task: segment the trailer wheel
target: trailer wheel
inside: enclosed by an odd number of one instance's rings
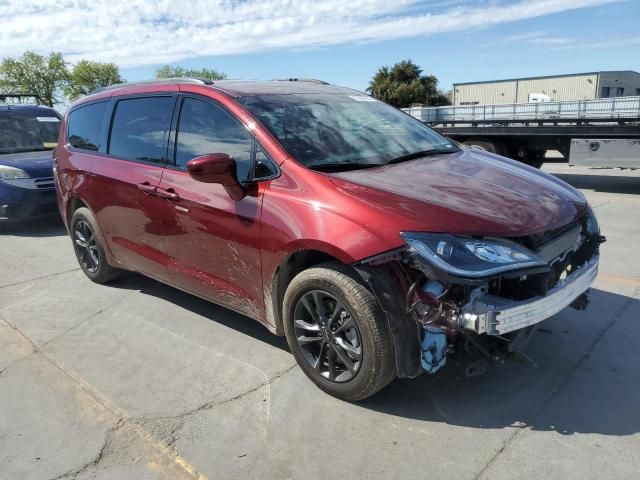
[[[467,146],[492,153],[500,155],[504,155],[503,150],[506,150],[500,144],[484,140],[468,140],[463,142]]]

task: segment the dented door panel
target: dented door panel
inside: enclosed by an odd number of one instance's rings
[[[260,261],[260,214],[262,192],[236,200],[232,199],[222,185],[201,183],[191,179],[187,172],[166,168],[160,186],[161,190],[174,192],[177,198],[165,200],[176,227],[172,234],[165,237],[169,259],[168,268],[171,281],[179,287],[257,319],[262,318],[263,306]]]

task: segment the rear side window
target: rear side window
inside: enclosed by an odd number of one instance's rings
[[[177,131],[176,146],[176,165],[184,169],[187,162],[198,156],[213,153],[225,153],[235,159],[238,168],[237,175],[239,180],[246,180],[249,176],[253,143],[253,137],[241,123],[232,117],[223,109],[212,103],[191,98],[184,98]]]
[[[167,141],[167,133],[169,129],[174,102],[174,97],[146,97],[121,100],[117,102],[112,124],[109,145],[108,154],[126,159],[159,163],[164,163]]]
[[[97,152],[103,150],[102,134],[104,121],[108,102],[101,102],[90,104],[76,109],[69,113],[67,134],[69,143],[72,147],[84,150],[93,151]]]

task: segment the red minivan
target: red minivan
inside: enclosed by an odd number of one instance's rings
[[[172,79],[110,87],[83,98],[69,108],[62,125],[54,166],[60,210],[68,228],[80,266],[90,279],[99,283],[115,280],[121,270],[133,270],[258,320],[276,335],[284,335],[302,370],[323,390],[342,399],[357,400],[370,396],[397,377],[412,377],[439,369],[460,343],[489,357],[519,351],[537,324],[570,305],[580,309],[587,305],[586,293],[598,272],[598,245],[603,241],[596,218],[582,195],[561,180],[509,159],[457,145],[406,114],[361,92],[310,80],[208,82],[192,79]]]

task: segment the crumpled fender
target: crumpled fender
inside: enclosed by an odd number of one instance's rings
[[[379,265],[374,265],[363,263],[359,263],[352,265],[377,297],[386,315],[388,328],[393,340],[397,373],[398,378],[413,378],[423,373],[421,361],[422,356],[421,339],[422,335],[421,328],[406,310],[406,298],[407,292],[404,285],[405,281],[400,275],[398,263],[389,262]]]

